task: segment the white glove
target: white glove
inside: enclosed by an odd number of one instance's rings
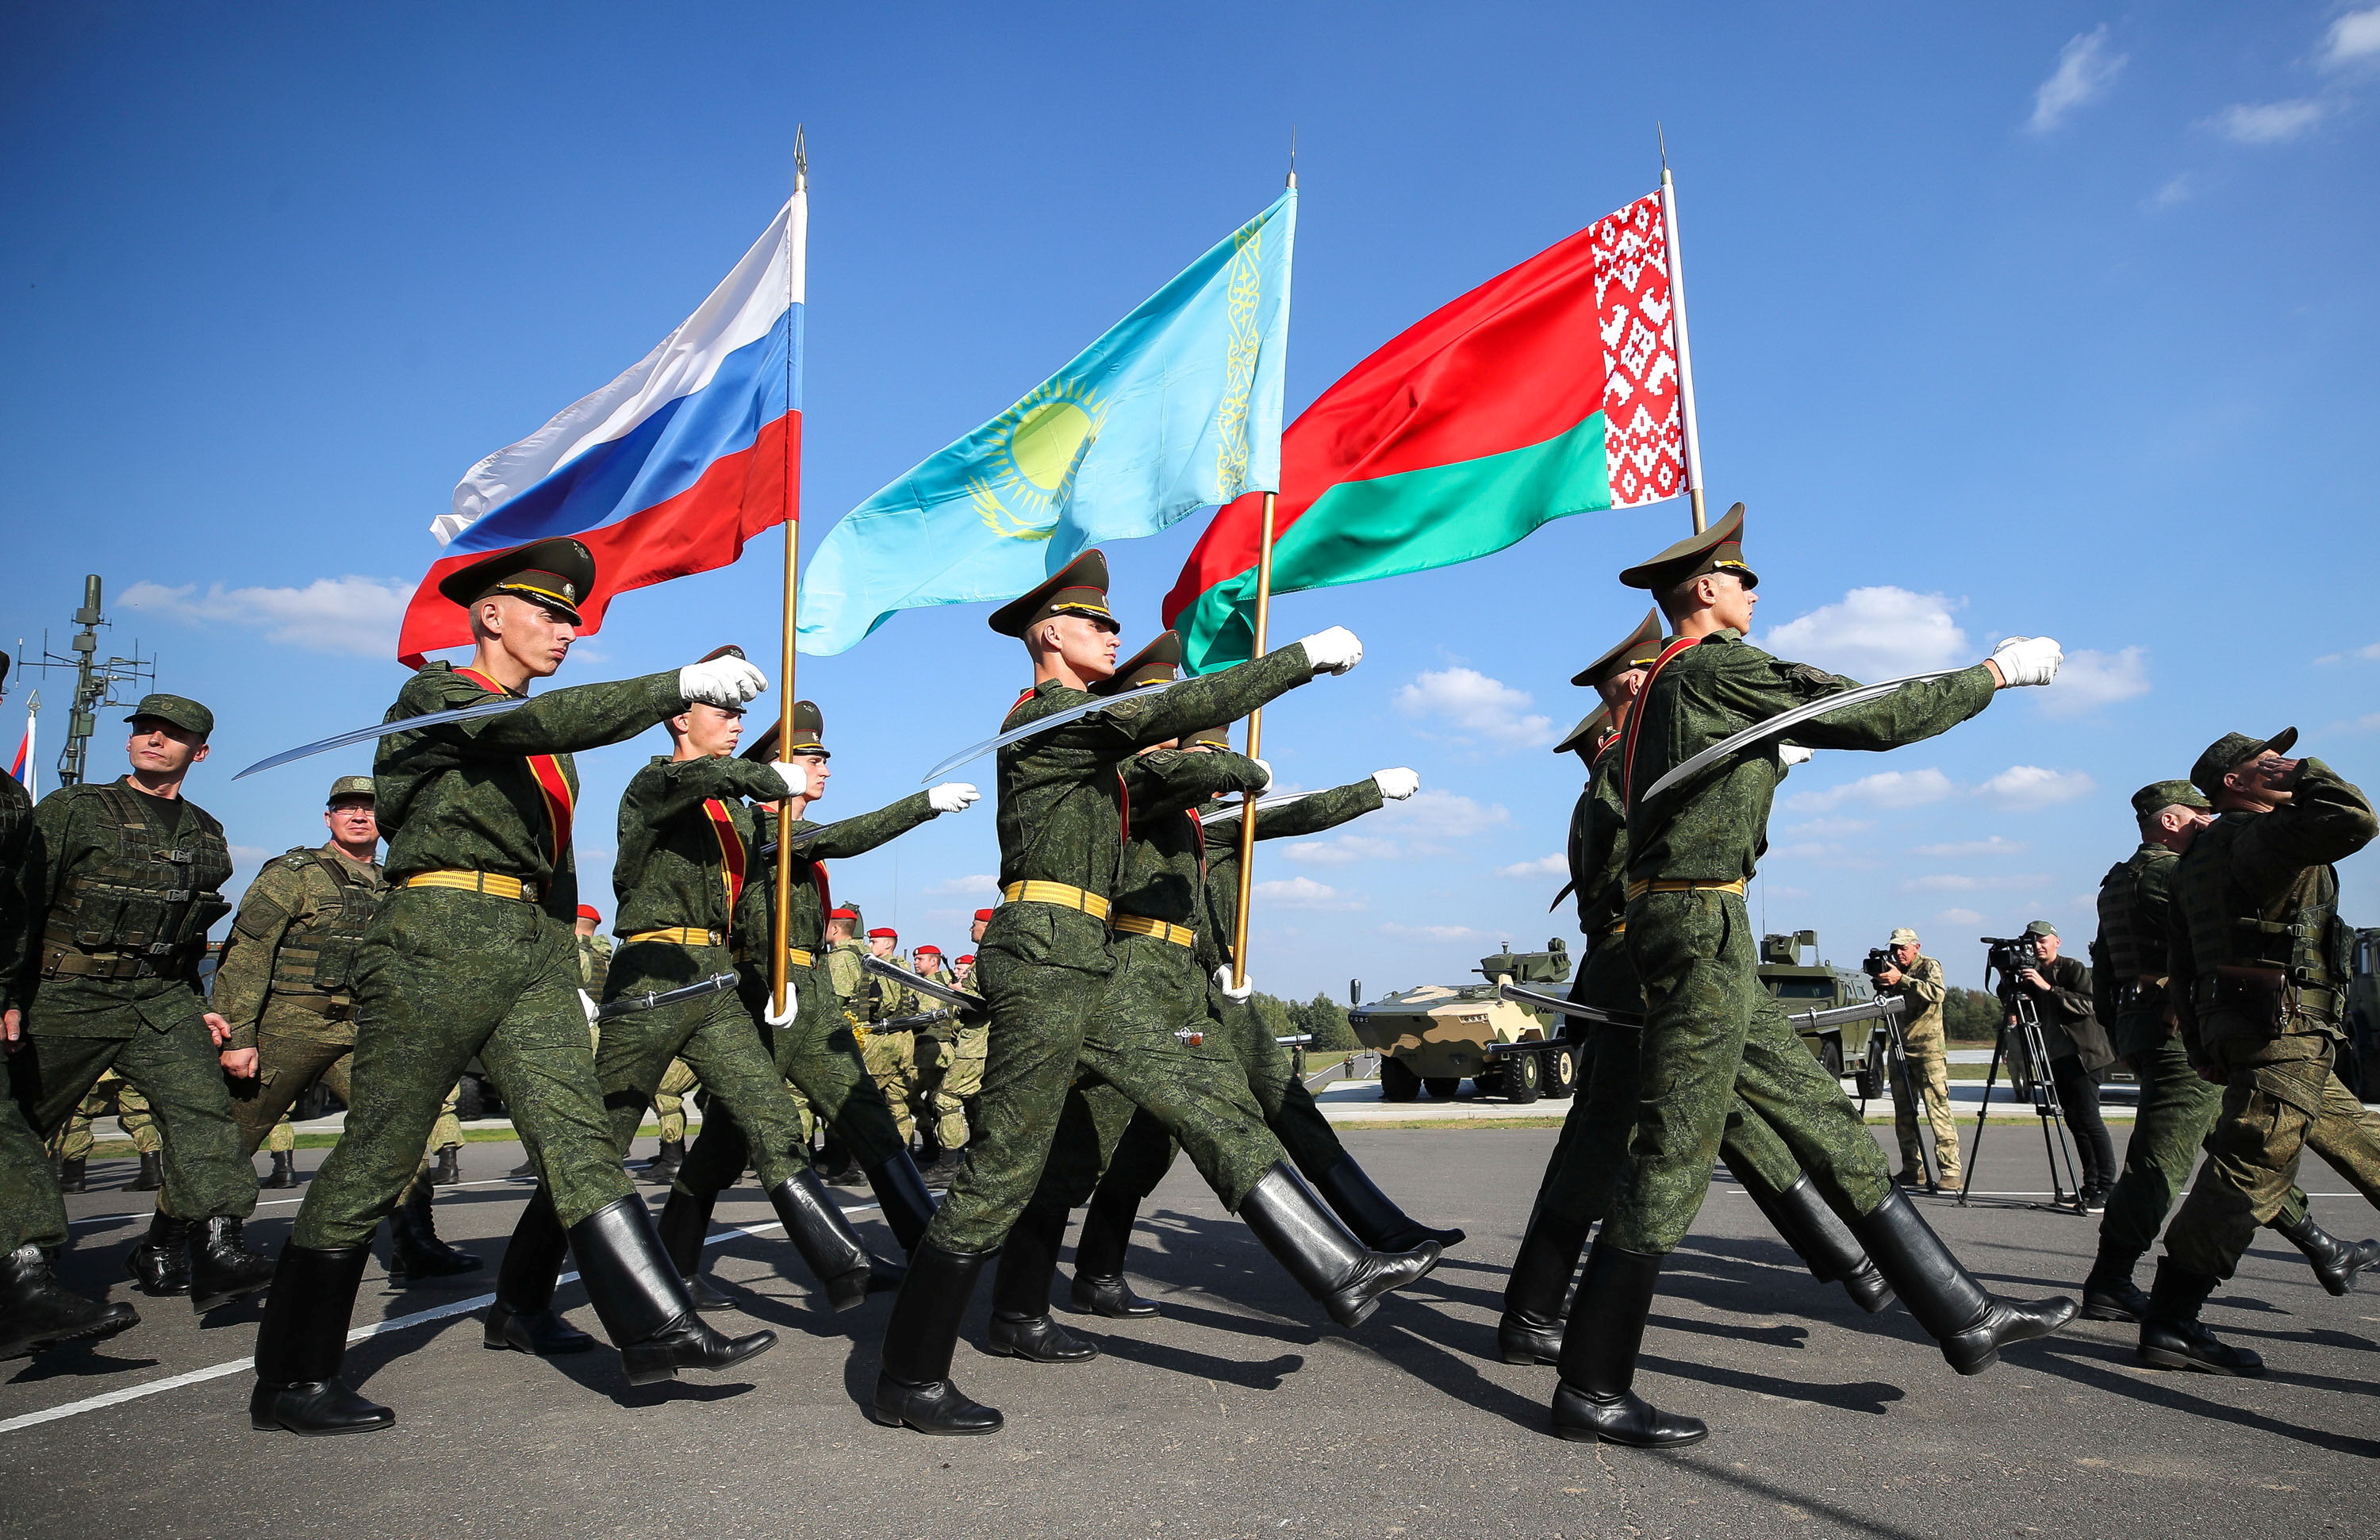
[[[1361,661],[1364,652],[1362,643],[1352,632],[1342,626],[1334,626],[1301,639],[1300,645],[1305,648],[1315,673],[1343,674]]]
[[[2003,639],[1995,649],[1992,658],[2009,686],[2046,685],[2054,680],[2063,661],[2062,649],[2053,638],[2013,637]]]
[[[784,1011],[782,1016],[776,1013],[771,1004],[764,1002],[762,1015],[767,1025],[776,1028],[784,1028],[793,1025],[797,1013],[797,1003],[795,985],[790,977],[786,980]]]
[[[1269,790],[1274,782],[1273,771],[1268,761],[1258,758],[1251,760],[1262,773],[1262,782],[1249,791],[1248,794],[1260,796]]]
[[[965,810],[979,799],[981,794],[974,784],[965,782],[946,782],[929,788],[927,794],[930,806],[936,813],[952,813]]]
[[[1249,1000],[1254,990],[1253,980],[1235,986],[1232,982],[1232,969],[1229,964],[1218,966],[1214,976],[1215,982],[1225,998],[1234,1003],[1245,1003]]]
[[[1782,764],[1790,767],[1810,761],[1814,756],[1814,750],[1802,745],[1789,743],[1779,746],[1778,757]]]
[[[679,692],[682,698],[722,708],[740,707],[769,687],[766,677],[759,668],[747,661],[731,656],[717,658],[684,667],[679,672]]]
[[[599,1010],[598,1003],[587,990],[580,988],[577,992],[588,1024],[590,1027],[595,1027],[599,1021]]]
[[[1417,793],[1420,785],[1418,773],[1408,768],[1398,767],[1375,771],[1372,778],[1383,799],[1401,801],[1410,798]]]
[[[807,797],[809,793],[809,781],[807,770],[781,761],[771,761],[768,767],[777,774],[789,796]]]

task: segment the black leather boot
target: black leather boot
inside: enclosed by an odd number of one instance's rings
[[[2131,1281],[2139,1258],[2137,1254],[2116,1255],[2103,1245],[2082,1286],[2081,1316],[2089,1320],[2137,1323],[2144,1319],[2149,1296]]]
[[[662,1142],[655,1157],[644,1165],[643,1180],[664,1185],[674,1182],[686,1157],[686,1142],[681,1139]]]
[[[1540,1202],[1534,1209],[1509,1274],[1498,1331],[1500,1355],[1506,1364],[1553,1364],[1558,1360],[1562,1338],[1566,1296],[1585,1243],[1585,1234],[1569,1234],[1570,1225],[1549,1221]]]
[[[1102,1191],[1094,1194],[1076,1239],[1071,1297],[1076,1309],[1111,1318],[1145,1317],[1158,1314],[1157,1304],[1135,1294],[1124,1276],[1123,1267],[1138,1202]]]
[[[1040,1363],[1078,1363],[1098,1357],[1098,1348],[1061,1328],[1050,1315],[1050,1295],[1068,1217],[1064,1209],[1027,1207],[1002,1246],[993,1289],[993,1314],[986,1343],[987,1352]]]
[[[641,1198],[631,1196],[616,1200],[569,1229],[569,1244],[594,1308],[621,1355],[630,1384],[642,1385],[672,1379],[681,1368],[726,1369],[774,1347],[778,1336],[767,1328],[731,1340],[702,1322],[668,1257],[662,1250]]]
[[[161,1155],[158,1151],[140,1154],[138,1172],[128,1190],[136,1192],[159,1192],[164,1186]]]
[[[2137,1357],[2141,1363],[2159,1369],[2185,1369],[2243,1377],[2261,1377],[2265,1368],[2259,1354],[2223,1343],[2197,1319],[2200,1310],[2219,1281],[2216,1278],[2180,1267],[2169,1255],[2160,1259],[2143,1317]]]
[[[202,1315],[269,1287],[274,1273],[273,1259],[245,1245],[243,1221],[236,1217],[212,1217],[190,1228],[188,1241],[191,1299],[196,1312]]]
[[[814,1171],[807,1169],[770,1188],[768,1194],[790,1240],[823,1286],[830,1310],[839,1313],[859,1306],[870,1292],[898,1288],[902,1274],[898,1266],[873,1261],[837,1203],[829,1195]]]
[[[1806,1172],[1782,1192],[1773,1192],[1759,1180],[1737,1173],[1757,1206],[1820,1282],[1841,1283],[1855,1303],[1868,1314],[1879,1313],[1890,1304],[1893,1294],[1883,1276],[1821,1196]]]
[[[1440,1248],[1432,1241],[1398,1254],[1368,1251],[1316,1197],[1290,1165],[1277,1161],[1241,1202],[1238,1215],[1310,1296],[1324,1304],[1332,1317],[1345,1328],[1359,1325],[1372,1314],[1383,1294],[1426,1276],[1439,1261]]]
[[[94,1303],[58,1285],[40,1245],[29,1243],[0,1257],[0,1360],[13,1359],[65,1342],[95,1340],[113,1336],[139,1323],[137,1314],[129,1304]]]
[[[339,1378],[358,1285],[370,1252],[366,1244],[328,1250],[290,1245],[281,1252],[256,1346],[257,1382],[249,1401],[252,1426],[263,1430],[281,1428],[307,1437],[380,1431],[395,1425],[395,1413],[357,1394]]]
[[[282,1189],[294,1188],[298,1183],[294,1167],[294,1153],[289,1151],[274,1151],[270,1154],[270,1169],[267,1175],[257,1183],[261,1188]]]
[[[459,1146],[448,1146],[441,1149],[430,1179],[431,1184],[440,1186],[459,1184],[462,1179],[459,1168]]]
[[[1370,1250],[1390,1253],[1412,1250],[1426,1242],[1434,1242],[1442,1249],[1458,1244],[1467,1237],[1460,1228],[1433,1229],[1412,1219],[1375,1184],[1352,1156],[1343,1155],[1314,1182],[1315,1188],[1353,1233]]]
[[[1550,1410],[1555,1435],[1572,1441],[1609,1441],[1639,1448],[1666,1448],[1695,1443],[1707,1437],[1707,1425],[1699,1419],[1664,1413],[1633,1393],[1633,1374],[1647,1316],[1665,1258],[1658,1255],[1631,1252],[1600,1241],[1593,1248],[1557,1357],[1560,1376]]]
[[[63,1194],[83,1194],[88,1192],[87,1160],[81,1158],[60,1160],[58,1170],[58,1183]]]
[[[906,1279],[895,1301],[882,1343],[880,1375],[868,1410],[871,1419],[880,1425],[943,1436],[984,1435],[997,1432],[1005,1421],[998,1411],[972,1401],[949,1379],[954,1346],[978,1276],[990,1253],[953,1253],[923,1243],[912,1252]]]
[[[429,1180],[420,1178],[390,1217],[394,1276],[409,1281],[480,1271],[484,1264],[482,1258],[447,1244],[437,1235],[432,1216],[432,1189]]]
[[[698,1310],[730,1307],[735,1302],[705,1278],[701,1270],[701,1257],[717,1196],[716,1191],[698,1197],[681,1187],[673,1187],[656,1224],[657,1236]]]
[[[905,1252],[913,1252],[923,1237],[937,1207],[916,1163],[905,1150],[888,1160],[867,1170],[866,1176],[878,1199],[884,1219]]]
[[[546,1356],[590,1351],[596,1340],[568,1324],[552,1306],[557,1279],[568,1250],[568,1239],[552,1210],[549,1195],[541,1183],[521,1214],[500,1265],[494,1302],[484,1319],[483,1346],[493,1351],[513,1350]]]
[[[154,1213],[146,1237],[127,1255],[126,1269],[142,1292],[160,1297],[188,1293],[191,1277],[188,1259],[189,1223],[168,1216],[161,1209]]]
[[[2346,1243],[2323,1230],[2309,1213],[2295,1225],[2283,1225],[2277,1220],[2271,1227],[2304,1254],[2318,1279],[2332,1296],[2342,1296],[2355,1290],[2359,1272],[2380,1262],[2380,1239]]]
[[[2076,1313],[2075,1302],[2061,1296],[2028,1303],[2007,1302],[1991,1295],[1973,1279],[1925,1222],[1900,1189],[1893,1187],[1875,1210],[1852,1221],[1852,1228],[1887,1280],[1922,1327],[1939,1342],[1946,1360],[1961,1375],[1977,1375],[1996,1362],[2002,1345],[2049,1336],[2069,1322]]]

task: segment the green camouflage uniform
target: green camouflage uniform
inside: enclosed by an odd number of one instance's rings
[[[112,1069],[103,1073],[50,1142],[51,1153],[63,1159],[85,1159],[96,1146],[91,1125],[95,1119],[114,1114],[138,1155],[156,1154],[163,1148],[153,1114],[145,1097]]]
[[[173,1212],[187,1219],[248,1218],[256,1204],[256,1179],[231,1108],[197,976],[208,929],[230,909],[218,891],[232,867],[220,823],[187,799],[153,798],[125,781],[63,787],[43,798],[32,816],[39,845],[25,867],[29,915],[41,916],[20,931],[20,949],[31,954],[17,978],[30,990],[21,1047],[10,1062],[13,1089],[30,1124],[43,1135],[56,1133],[109,1067],[147,1097],[162,1127],[165,1200]]]
[[[2380,1121],[2346,1090],[2331,1070],[2340,1040],[2344,991],[2350,976],[2350,933],[2338,918],[2335,862],[2364,847],[2380,829],[2370,801],[2317,758],[2301,761],[2290,801],[2265,814],[2226,813],[2201,832],[2173,872],[2170,893],[2168,985],[2191,1060],[2225,1076],[2221,1108],[2198,1178],[2166,1234],[2167,1254],[2190,1273],[2228,1279],[2258,1225],[2273,1223],[2289,1200],[2301,1151],[2310,1146],[2371,1201],[2380,1206]]]
[[[2098,890],[2098,939],[2094,948],[2098,1016],[2112,1025],[2113,1047],[2132,1067],[2139,1085],[2139,1100],[2120,1176],[2108,1196],[2099,1243],[2101,1256],[2129,1269],[2149,1250],[2185,1186],[2222,1107],[2222,1092],[2193,1069],[2178,1028],[2166,1022],[2169,888],[2181,856],[2161,843],[2144,841],[2129,858],[2110,868]],[[2304,1194],[2293,1184],[2275,1223],[2295,1225],[2307,1214]]]
[[[1904,1063],[1907,1077],[1923,1097],[1941,1181],[1947,1185],[1958,1186],[1961,1169],[1959,1137],[1949,1094],[1944,1011],[1948,989],[1940,963],[1922,954],[1904,970],[1900,984],[1879,988],[1878,994],[1897,995],[1908,1003],[1900,1034],[1907,1051]],[[1891,1084],[1896,1125],[1904,1172],[1919,1173],[1925,1170],[1916,1107],[1900,1081]]]
[[[748,870],[754,817],[745,799],[782,797],[784,783],[771,767],[722,756],[684,760],[655,758],[633,778],[620,804],[614,881],[621,941],[608,970],[606,1000],[671,990],[736,970],[728,940],[738,904],[730,903],[726,840],[733,843],[735,870]],[[808,1165],[799,1117],[752,1018],[733,988],[676,1004],[606,1018],[595,1063],[616,1151],[624,1158],[657,1090],[674,1062],[689,1065],[717,1106],[732,1114],[752,1140],[751,1155],[767,1187],[794,1179]],[[632,939],[641,933],[679,928],[712,934],[710,944]]]
[[[62,1247],[69,1233],[61,1194],[40,1139],[13,1098],[0,1109],[0,1254],[10,1253],[29,1243]],[[32,806],[29,794],[12,775],[0,774],[0,1013],[22,1005],[17,965],[22,958],[30,918],[22,885],[32,829]]]
[[[918,1073],[917,1116],[930,1122],[934,1142],[946,1153],[962,1148],[968,1137],[964,1101],[980,1086],[982,1027],[951,1016],[918,1029],[915,1035],[915,1056]],[[946,962],[923,977],[947,987],[954,987],[954,976]],[[920,999],[918,1009],[932,1012],[945,1008],[937,1000]],[[972,1037],[972,1074],[960,1058]]]
[[[973,1141],[926,1238],[939,1251],[973,1255],[998,1247],[1033,1196],[1077,1072],[1087,1069],[1161,1120],[1182,1141],[1207,1181],[1231,1209],[1282,1155],[1240,1076],[1177,1073],[1185,1047],[1172,1032],[1204,1016],[1203,985],[1185,949],[1127,935],[1111,946],[1106,924],[1091,913],[1052,903],[1018,901],[997,907],[976,955],[992,1025]],[[1001,749],[996,770],[1002,884],[1048,881],[1109,899],[1122,875],[1124,815],[1121,770],[1140,747],[1242,716],[1312,677],[1303,646],[1291,646],[1247,663],[1179,684],[1160,695],[1126,700]],[[1042,681],[1008,712],[1011,728],[1096,698],[1052,681]],[[1099,1010],[1111,983],[1134,1010]]]
[[[1630,881],[1706,883],[1691,891],[1645,891],[1627,901],[1625,942],[1646,995],[1639,1110],[1626,1172],[1605,1229],[1606,1243],[1639,1254],[1667,1254],[1679,1244],[1706,1194],[1711,1166],[1739,1097],[1783,1138],[1796,1162],[1850,1214],[1866,1215],[1890,1194],[1890,1172],[1857,1110],[1799,1039],[1756,975],[1756,939],[1741,891],[1765,847],[1767,813],[1784,768],[1774,748],[1743,752],[1651,800],[1637,794],[1672,767],[1716,741],[1806,701],[1848,690],[1851,682],[1770,656],[1723,627],[1658,669],[1616,753],[1627,810]],[[1930,737],[1985,709],[1996,688],[1990,669],[1982,664],[1795,727],[1792,739],[1810,747],[1882,750]]]
[[[579,986],[599,1001],[604,997],[609,966],[613,951],[613,937],[598,932],[582,936],[577,935],[574,923],[574,940]],[[589,1024],[590,1050],[600,1047],[600,1025]]]
[[[827,964],[829,984],[860,1043],[868,1071],[893,1115],[905,1146],[913,1139],[915,1130],[914,1103],[919,1086],[912,1029],[882,1029],[879,1024],[918,1013],[924,1007],[918,997],[905,986],[866,974],[862,962],[872,952],[868,943],[856,940],[837,942],[828,950]]]
[[[809,956],[809,964],[790,958],[785,971],[796,1017],[787,1028],[761,1027],[779,1073],[795,1085],[813,1116],[828,1124],[864,1170],[877,1168],[906,1152],[906,1139],[868,1071],[850,1022],[829,986],[823,939],[826,915],[832,907],[826,861],[864,855],[937,816],[920,791],[881,809],[832,822],[826,832],[795,848],[786,927],[788,948]],[[759,1021],[770,1005],[774,880],[773,855],[779,819],[773,807],[759,808],[754,879],[744,886],[733,943],[746,1010]],[[747,1139],[731,1113],[714,1101],[676,1179],[674,1189],[697,1197],[708,1197],[736,1182],[750,1158]],[[805,818],[793,822],[796,834],[820,826]]]
[[[575,867],[565,842],[556,841],[545,794],[525,756],[552,756],[575,799],[572,752],[625,741],[683,709],[676,670],[627,681],[552,690],[504,713],[382,738],[376,762],[377,814],[389,842],[386,872],[398,890],[382,902],[361,944],[354,990],[358,1028],[346,1131],[310,1187],[291,1240],[303,1248],[329,1249],[363,1244],[411,1180],[444,1094],[475,1054],[496,1083],[565,1229],[635,1192],[614,1151],[579,998],[582,975],[573,926],[577,902]],[[437,661],[408,681],[389,716],[393,720],[500,698]],[[476,871],[519,879],[533,898],[403,883],[417,873]]]

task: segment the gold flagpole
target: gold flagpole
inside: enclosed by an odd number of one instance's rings
[[[778,739],[778,764],[789,766],[794,737],[793,707],[795,697],[795,661],[798,549],[796,422],[793,419],[796,336],[789,332],[785,370],[787,418],[783,438],[783,518],[784,540],[782,630],[778,673],[782,709]],[[785,1013],[787,996],[787,960],[792,879],[791,801],[778,802],[778,837],[773,876],[774,897],[771,944],[771,1012],[780,1017]],[[795,151],[795,188],[786,237],[789,249],[798,240],[806,244],[807,160],[803,128],[797,125]],[[789,249],[787,266],[789,312],[800,297],[794,291],[798,271],[807,250]]]

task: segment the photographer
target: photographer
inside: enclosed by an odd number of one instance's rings
[[[2104,1212],[2116,1170],[2111,1140],[2100,1114],[2097,1073],[2114,1061],[2115,1054],[2093,1012],[2093,988],[2090,970],[2078,959],[2060,955],[2060,940],[2053,924],[2037,919],[2027,926],[2024,937],[2034,942],[2039,964],[2020,969],[2012,982],[2032,1002],[2051,1062],[2046,1068],[2055,1085],[2067,1124],[2074,1135],[2082,1169],[2082,1207],[2088,1213]],[[2031,1073],[2041,1073],[2043,1066],[2032,1065]]]
[[[1885,964],[1872,973],[1878,994],[1897,995],[1906,1002],[1900,1036],[1904,1049],[1905,1076],[1890,1083],[1901,1158],[1899,1184],[1953,1194],[1963,1190],[1958,1134],[1949,1097],[1943,1004],[1948,991],[1941,964],[1924,953],[1916,932],[1902,927],[1891,931]],[[1927,1180],[1914,1098],[1922,1095],[1939,1173],[1938,1185]]]

